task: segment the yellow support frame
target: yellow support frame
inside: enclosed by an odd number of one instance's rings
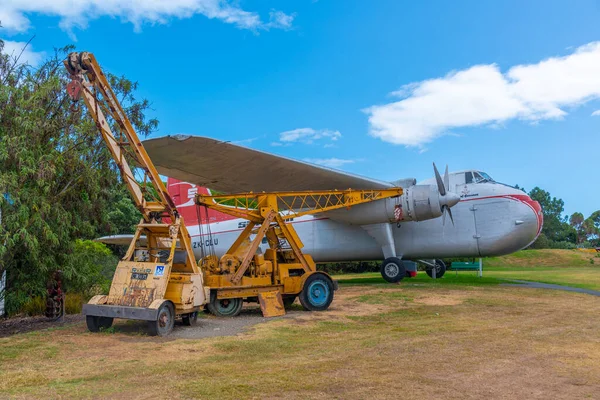
[[[295,295],[300,292],[307,277],[316,272],[315,264],[311,257],[302,253],[303,244],[290,221],[294,218],[358,205],[400,196],[404,193],[401,187],[372,190],[344,190],[255,193],[209,195],[197,194],[195,200],[197,205],[207,207],[223,213],[248,220],[248,224],[226,253],[222,259],[229,260],[233,257],[240,261],[239,266],[232,272],[209,268],[203,270],[211,289],[217,289],[217,299],[251,297],[262,291],[278,290],[285,295]],[[245,276],[261,241],[266,235],[271,253],[275,255],[272,275],[271,286],[265,285],[262,277]],[[302,276],[289,276],[289,269],[304,269]],[[286,239],[291,251],[280,248],[279,237]],[[288,253],[283,257],[284,261],[278,261],[278,252]],[[255,237],[250,241],[250,236],[254,231],[259,226]]]
[[[262,223],[266,214],[271,210],[278,212],[282,220],[287,221],[301,216],[315,214],[342,208],[346,208],[383,199],[398,197],[404,193],[401,187],[371,190],[355,190],[351,189],[343,190],[314,191],[245,193],[212,195],[197,194],[195,199],[197,204],[211,208],[223,213],[248,220],[258,224]]]

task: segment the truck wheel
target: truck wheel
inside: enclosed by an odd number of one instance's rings
[[[446,266],[442,259],[435,259],[436,277],[436,279],[440,278],[445,274],[446,270]],[[433,268],[428,266],[426,269],[426,272],[429,277],[433,278]]]
[[[184,314],[182,317],[182,319],[183,325],[188,326],[192,326],[196,325],[198,316],[198,313],[196,312],[192,312],[194,313]]]
[[[97,332],[107,329],[111,327],[113,322],[113,318],[108,317],[94,316],[86,315],[86,322],[89,332]]]
[[[148,330],[150,336],[166,336],[170,334],[173,328],[174,324],[174,318],[175,316],[173,307],[170,302],[164,302],[160,307],[158,311],[158,315],[157,320],[153,321],[148,321]]]
[[[389,257],[383,261],[380,271],[382,276],[387,282],[394,283],[400,282],[406,275],[406,270],[400,258],[394,257]]]
[[[210,312],[214,315],[218,317],[232,317],[236,316],[241,312],[243,305],[243,298],[223,299],[217,299],[216,292],[213,294],[215,295],[211,294],[211,301],[207,306]]]
[[[304,309],[311,311],[324,311],[329,307],[333,299],[334,293],[334,284],[328,276],[318,273],[320,274],[313,274],[307,278],[299,297],[300,302]]]

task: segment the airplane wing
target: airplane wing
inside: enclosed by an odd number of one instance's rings
[[[144,146],[157,169],[159,173],[179,180],[227,193],[246,192],[250,191],[257,192],[318,190],[373,189],[393,187],[393,184],[303,162],[294,160],[211,138],[182,135],[174,135],[144,141]]]
[[[129,246],[133,239],[134,235],[130,234],[122,234],[120,235],[116,235],[106,236],[94,239],[95,241],[110,245],[116,245]],[[139,240],[140,245],[146,245],[146,236],[142,235]]]

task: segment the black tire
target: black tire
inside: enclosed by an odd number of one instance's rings
[[[113,322],[113,318],[108,317],[94,316],[86,315],[86,322],[89,332],[99,332],[100,330],[104,330],[108,329],[112,326]]]
[[[289,309],[292,306],[296,299],[296,296],[288,296],[282,298],[284,306],[285,309]]]
[[[305,282],[302,290],[299,296],[298,295],[301,304],[305,310],[312,311],[323,311],[329,308],[334,296],[334,286],[332,280],[326,275],[320,273],[316,273],[308,277]]]
[[[170,334],[173,329],[175,316],[174,309],[173,305],[169,302],[164,302],[160,307],[158,311],[158,315],[157,320],[153,321],[148,321],[148,331],[150,336],[166,336]]]
[[[182,315],[182,319],[183,325],[188,326],[192,326],[196,325],[198,317],[198,312],[193,312],[191,313]]]
[[[406,275],[406,269],[403,263],[400,258],[394,257],[389,257],[382,262],[380,271],[382,276],[387,282],[394,283],[400,282]]]
[[[214,315],[218,317],[232,317],[237,316],[241,312],[243,305],[243,298],[223,299],[217,299],[217,293],[212,291],[211,296],[211,301],[207,305],[208,310]]]
[[[447,269],[445,264],[442,259],[437,259],[435,260],[436,268],[436,279],[443,277]],[[433,278],[433,268],[428,266],[427,265],[426,272],[429,277]]]

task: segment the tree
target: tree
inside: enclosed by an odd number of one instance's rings
[[[577,231],[567,223],[567,217],[563,217],[562,214],[564,211],[564,201],[555,197],[551,197],[550,193],[537,187],[536,187],[529,192],[529,196],[540,203],[544,218],[544,224],[541,236],[546,239],[549,247],[569,247],[566,245],[561,245],[561,243],[566,244],[571,243],[572,248],[577,241]],[[538,243],[533,247],[539,247]],[[540,243],[544,242],[543,239]]]
[[[590,215],[584,222],[583,227],[587,235],[587,239],[590,243],[592,245],[600,247],[600,210],[597,210]]]
[[[571,215],[569,221],[570,225],[575,229],[577,236],[577,244],[583,243],[586,239],[587,235],[586,230],[584,227],[584,217],[582,213],[576,212]]]
[[[527,192],[525,188],[524,187],[520,187],[517,183],[514,187],[514,188],[522,191],[526,193]]]
[[[131,234],[135,232],[136,227],[141,218],[141,214],[134,204],[129,193],[124,185],[120,185],[111,189],[109,200],[110,206],[105,216],[104,223],[102,231],[97,232],[102,235]]]
[[[73,109],[65,89],[69,78],[61,62],[73,47],[58,50],[36,70],[0,53],[0,193],[8,194],[11,201],[0,195],[0,208],[3,217],[0,232],[0,275],[7,270],[7,289],[5,293],[7,312],[14,312],[30,296],[44,294],[47,279],[56,269],[62,269],[66,277],[77,276],[77,264],[70,261],[76,239],[92,238],[101,233],[130,229],[131,208],[122,200],[116,208],[113,204],[115,197],[121,197],[122,187],[118,173],[94,123],[83,106]],[[113,87],[126,108],[126,112],[138,133],[144,136],[156,129],[158,122],[145,116],[150,104],[145,100],[137,100],[134,95],[137,85],[124,77],[108,76]],[[122,211],[123,216],[115,216],[116,210]]]
[[[593,226],[598,230],[600,230],[600,210],[598,210],[594,212],[588,218],[588,220],[590,220]]]

